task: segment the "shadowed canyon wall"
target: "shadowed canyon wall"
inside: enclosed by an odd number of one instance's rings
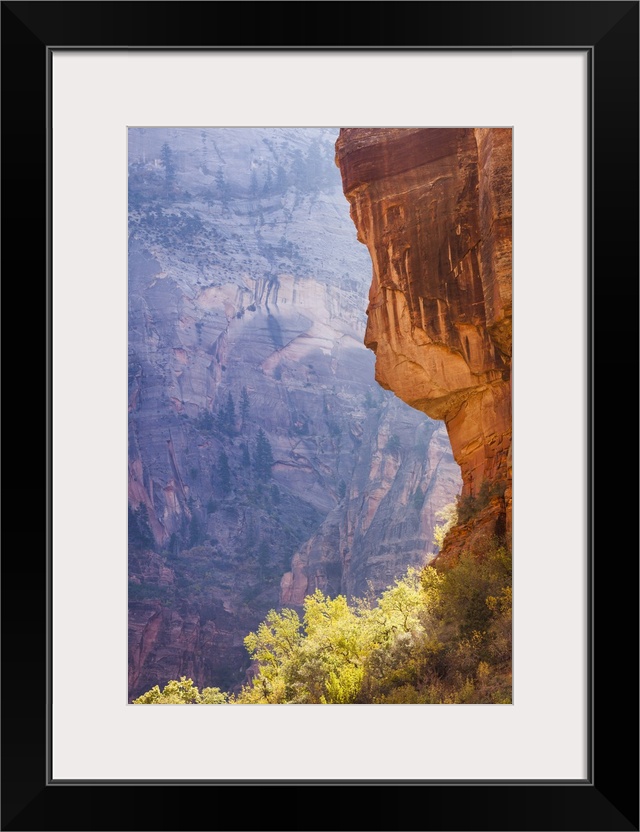
[[[336,144],[336,159],[360,241],[368,247],[373,266],[365,343],[376,353],[376,380],[416,409],[445,422],[456,461],[460,466],[463,482],[458,524],[448,535],[440,557],[446,557],[484,536],[511,533],[511,436],[512,196],[511,129],[370,129],[342,129]]]

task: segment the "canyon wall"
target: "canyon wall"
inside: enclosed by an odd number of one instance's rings
[[[366,250],[357,241],[333,158],[337,129],[131,129],[129,135],[129,696],[185,674],[197,684],[232,688],[241,683],[250,661],[242,640],[273,607],[300,604],[317,587],[330,594],[362,595],[369,585],[380,591],[412,565],[422,565],[431,553],[435,514],[460,491],[460,478],[443,425],[414,410],[375,383],[373,354],[364,347],[366,295],[371,271]],[[256,465],[258,436],[263,432],[274,460],[267,470]]]
[[[466,546],[495,534],[511,539],[511,443],[512,190],[511,129],[486,128],[355,128],[341,130],[336,145],[336,159],[359,240],[367,246],[373,265],[365,343],[376,353],[376,380],[419,411],[445,422],[454,456],[461,469],[463,488],[459,506],[459,524],[448,534],[440,557],[452,556]]]

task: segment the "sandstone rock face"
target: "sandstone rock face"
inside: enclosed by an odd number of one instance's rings
[[[130,232],[129,251],[129,676],[131,696],[185,674],[197,684],[232,688],[242,681],[249,661],[242,639],[278,604],[299,605],[317,586],[328,592],[362,595],[370,582],[380,591],[411,565],[422,565],[431,553],[435,512],[454,499],[461,481],[443,426],[414,410],[374,382],[374,356],[364,347],[366,295],[371,271],[366,250],[358,244],[333,158],[337,130],[263,129],[186,130],[169,128],[129,131]],[[266,482],[256,475],[255,460],[258,431],[263,430],[275,460]],[[233,416],[226,411],[231,396]]]
[[[463,499],[473,516],[446,538],[443,557],[481,534],[511,533],[511,454],[512,178],[510,129],[431,128],[427,129],[342,129],[336,144],[336,159],[359,239],[368,247],[374,269],[369,298],[366,344],[376,353],[376,379],[413,407],[445,423],[463,479]]]

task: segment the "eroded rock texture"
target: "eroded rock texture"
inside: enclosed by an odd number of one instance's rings
[[[336,159],[359,238],[369,249],[373,265],[365,342],[376,354],[376,380],[416,409],[445,422],[463,480],[464,522],[450,533],[441,554],[445,557],[482,535],[511,533],[511,417],[512,215],[511,130],[482,128],[374,129],[342,129],[336,144]]]
[[[337,129],[131,129],[129,136],[130,239],[129,244],[129,673],[131,697],[185,674],[197,684],[232,688],[241,683],[250,660],[242,640],[278,604],[297,605],[318,587],[329,593],[365,594],[369,581],[380,591],[412,565],[422,565],[431,553],[435,513],[453,500],[461,485],[444,429],[381,388],[374,380],[374,357],[364,346],[366,296],[370,269],[366,250],[357,243],[333,157]],[[266,475],[255,467],[259,431],[270,443],[274,463]]]

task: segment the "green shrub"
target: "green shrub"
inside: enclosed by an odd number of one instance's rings
[[[245,645],[256,667],[255,677],[237,696],[228,697],[215,688],[211,694],[199,693],[190,680],[171,681],[161,693],[157,686],[135,701],[140,704],[185,703],[203,704],[227,702],[234,704],[287,703],[336,704],[356,703],[421,704],[509,703],[511,699],[511,555],[499,540],[491,540],[478,550],[464,552],[456,562],[418,570],[410,569],[375,601],[327,597],[319,590],[305,599],[303,619],[294,610],[270,611],[259,627],[245,638]],[[261,590],[261,584],[247,592],[247,596]],[[266,547],[257,556],[267,561]]]

